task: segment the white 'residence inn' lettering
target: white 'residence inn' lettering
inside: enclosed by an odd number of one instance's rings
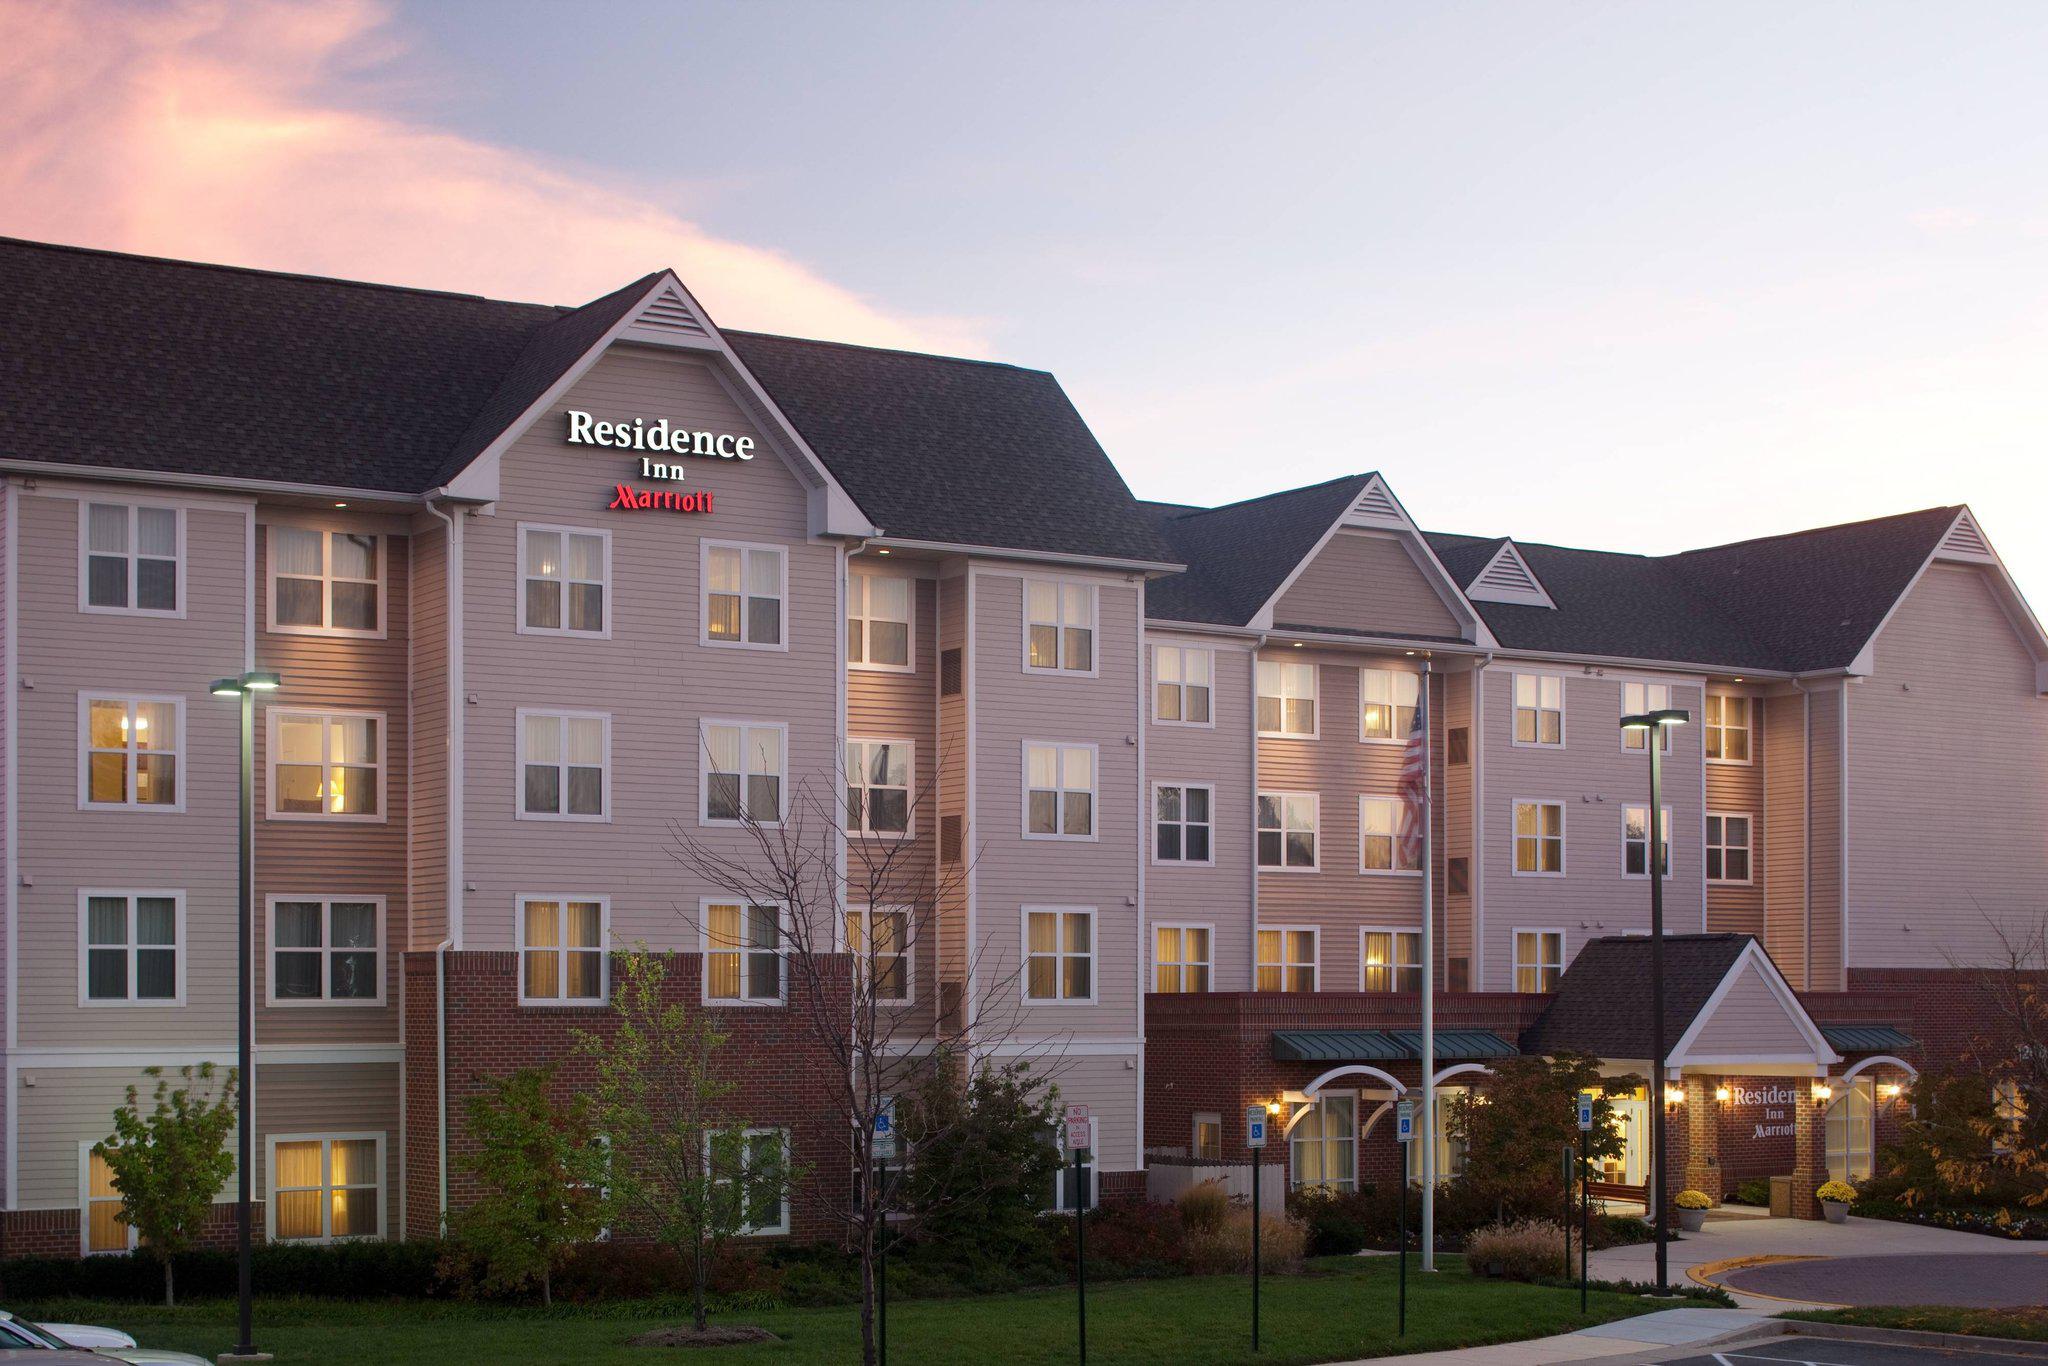
[[[710,458],[752,460],[755,443],[754,438],[672,426],[665,417],[650,424],[643,419],[613,422],[595,420],[590,413],[569,409],[567,440],[570,444],[588,444],[617,449],[666,451],[672,454]]]

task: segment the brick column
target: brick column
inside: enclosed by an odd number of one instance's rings
[[[1684,1081],[1686,1097],[1684,1119],[1688,1137],[1688,1151],[1684,1174],[1684,1186],[1701,1191],[1720,1204],[1723,1193],[1723,1179],[1719,1159],[1719,1108],[1714,1098],[1714,1089],[1721,1079],[1688,1074]]]
[[[1688,1186],[1692,1150],[1689,1105],[1685,1103],[1671,1104],[1664,1097],[1653,1095],[1651,1102],[1662,1107],[1665,1127],[1665,1171],[1660,1174],[1667,1220],[1671,1227],[1676,1227],[1676,1195]],[[1667,1089],[1685,1093],[1684,1083],[1667,1081]]]
[[[1792,1213],[1796,1218],[1817,1219],[1824,1217],[1816,1196],[1817,1189],[1827,1178],[1825,1116],[1826,1102],[1817,1101],[1812,1091],[1813,1081],[1803,1079],[1794,1083],[1799,1095],[1795,1108],[1794,1158],[1792,1174]]]

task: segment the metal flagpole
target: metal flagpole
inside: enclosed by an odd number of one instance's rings
[[[1420,1221],[1421,1271],[1434,1271],[1434,1190],[1436,1182],[1436,1133],[1437,1113],[1435,1104],[1434,999],[1435,951],[1434,947],[1432,801],[1431,766],[1432,758],[1430,700],[1431,662],[1425,657],[1418,692],[1418,702],[1422,740],[1422,848],[1420,961],[1422,966],[1421,1007],[1422,1192]]]

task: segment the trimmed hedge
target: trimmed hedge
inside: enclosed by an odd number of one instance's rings
[[[252,1249],[252,1275],[256,1293],[347,1299],[447,1297],[455,1293],[439,1272],[440,1242],[365,1242],[318,1246],[266,1245]],[[75,1296],[109,1300],[160,1301],[163,1293],[163,1270],[153,1258],[141,1253],[81,1258],[18,1257],[0,1264],[0,1296],[11,1302],[38,1301]],[[237,1259],[233,1252],[200,1249],[174,1257],[175,1280],[181,1300],[234,1296],[238,1287]]]
[[[2048,1240],[2048,1216],[1999,1207],[1916,1207],[1888,1201],[1860,1200],[1851,1205],[1851,1213],[1859,1216],[1981,1234],[2013,1240],[2036,1241]]]

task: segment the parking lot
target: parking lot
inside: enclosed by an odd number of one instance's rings
[[[1676,1355],[1663,1359],[1662,1366],[1762,1366],[1770,1362],[1782,1366],[1930,1366],[1934,1363],[1948,1363],[1952,1366],[2040,1366],[2047,1357],[2011,1355],[1993,1350],[1963,1350],[1873,1343],[1802,1334],[1716,1353]]]

